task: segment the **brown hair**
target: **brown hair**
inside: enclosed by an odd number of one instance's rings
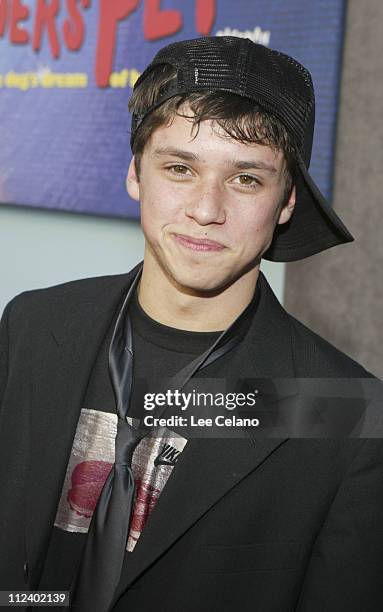
[[[188,118],[192,123],[192,130],[197,129],[197,134],[201,121],[214,120],[229,137],[240,142],[267,145],[283,152],[286,160],[286,178],[285,197],[289,196],[295,175],[295,148],[291,138],[283,124],[272,114],[255,105],[253,101],[230,92],[219,91],[202,91],[176,95],[168,99],[149,113],[138,127],[133,143],[132,148],[135,158],[136,172],[139,177],[141,157],[145,146],[154,131],[161,126],[170,124],[176,115]],[[176,75],[176,71],[171,65],[157,65],[138,87],[134,90],[129,103],[129,112],[139,115],[145,115],[147,109],[155,104],[171,79]],[[193,114],[189,115],[180,112],[187,103]]]

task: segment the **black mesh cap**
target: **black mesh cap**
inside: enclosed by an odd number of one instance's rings
[[[254,101],[258,106],[277,117],[283,124],[294,142],[297,152],[297,170],[295,181],[297,196],[295,210],[289,222],[276,227],[272,243],[262,257],[272,261],[295,261],[309,256],[341,243],[351,242],[353,237],[333,210],[329,206],[308,172],[311,155],[314,126],[315,108],[314,90],[310,73],[299,63],[287,55],[242,38],[225,36],[221,37],[205,37],[173,43],[160,50],[136,82],[135,90],[158,64],[167,64],[176,69],[176,74],[152,105],[139,115],[133,113],[131,131],[131,146],[142,122],[150,112],[171,97],[201,91],[227,91]]]

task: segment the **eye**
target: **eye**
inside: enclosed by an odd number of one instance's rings
[[[189,172],[189,168],[186,166],[182,164],[171,164],[173,165],[167,167],[166,169],[170,171],[171,173],[179,175],[185,175]]]
[[[253,176],[248,174],[242,174],[238,176],[235,179],[239,185],[246,187],[256,187],[260,185],[260,181]]]

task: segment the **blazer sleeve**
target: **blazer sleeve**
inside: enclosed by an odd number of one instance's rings
[[[13,300],[7,304],[4,310],[0,323],[0,416],[1,414],[1,409],[8,376],[8,357],[9,351],[8,328],[8,322],[9,314]]]
[[[322,528],[317,537],[308,566],[299,600],[295,612],[338,612],[343,609],[352,612],[380,612],[383,607],[383,439],[366,439],[353,461],[338,491]]]

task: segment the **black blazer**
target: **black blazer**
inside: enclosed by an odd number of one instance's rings
[[[114,610],[176,612],[219,611],[302,612],[382,612],[383,604],[383,443],[381,439],[336,438],[332,439],[261,439],[252,435],[236,439],[190,439],[156,505],[124,571]],[[1,324],[0,363],[0,589],[37,589],[86,386],[97,351],[114,314],[138,268],[128,274],[87,279],[22,294],[7,304]],[[233,366],[239,371],[242,363],[250,364],[255,377],[305,378],[370,378],[367,371],[286,313],[262,276],[259,309],[245,341],[236,350]]]

